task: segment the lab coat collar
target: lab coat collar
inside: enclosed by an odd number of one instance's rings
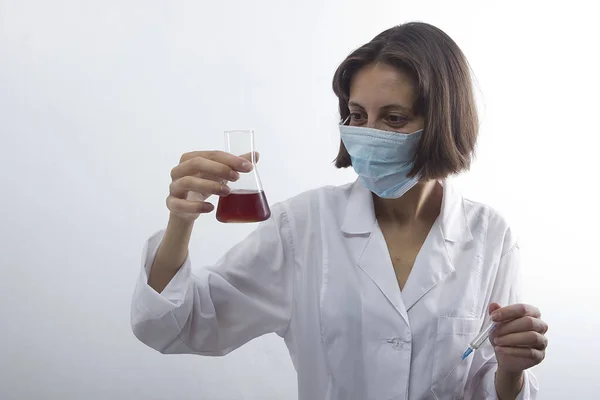
[[[341,228],[342,231],[348,234],[364,234],[371,233],[376,222],[376,218],[373,203],[372,193],[366,188],[358,178],[352,185],[351,192],[346,207],[345,214]]]
[[[341,228],[344,233],[351,234],[367,234],[372,233],[377,223],[373,203],[372,193],[357,178],[352,187]],[[441,227],[444,239],[450,242],[455,242],[470,241],[472,238],[472,234],[468,226],[463,197],[453,185],[447,180],[440,181],[444,189],[441,212],[440,216],[441,220]]]
[[[444,189],[441,213],[441,226],[444,237],[447,241],[454,242],[471,241],[473,237],[467,221],[467,215],[465,210],[464,199],[458,190],[447,180],[440,181]]]

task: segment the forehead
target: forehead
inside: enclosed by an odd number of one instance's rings
[[[359,70],[354,76],[351,82],[350,89],[350,102],[357,103],[366,108],[378,108],[383,107],[389,104],[398,104],[410,109],[415,101],[414,85],[412,80],[409,75],[398,69],[386,64],[378,63],[366,66]]]

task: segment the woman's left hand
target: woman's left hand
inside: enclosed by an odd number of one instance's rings
[[[536,307],[525,304],[517,304],[501,307],[496,303],[492,303],[489,308],[492,320],[499,324],[489,337],[494,348],[498,364],[498,371],[512,374],[519,373],[540,363],[545,357],[545,350],[548,344],[545,334],[549,327],[541,318],[541,313]]]

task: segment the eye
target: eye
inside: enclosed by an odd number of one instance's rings
[[[366,116],[362,113],[358,112],[351,112],[350,115],[350,123],[354,123],[355,124],[364,122],[366,120]]]
[[[399,125],[403,125],[407,123],[409,119],[405,116],[400,114],[389,114],[387,117],[389,124],[398,126]]]

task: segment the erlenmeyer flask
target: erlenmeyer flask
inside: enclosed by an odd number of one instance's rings
[[[253,170],[248,173],[240,173],[240,178],[235,182],[229,182],[228,186],[230,187],[231,191],[230,195],[220,197],[218,204],[216,215],[217,220],[224,223],[239,223],[260,222],[268,219],[271,214],[270,210],[258,173],[256,162],[254,144],[254,132],[250,130],[225,131],[226,148],[229,153],[239,156],[246,154],[250,154],[250,160],[253,166]]]

